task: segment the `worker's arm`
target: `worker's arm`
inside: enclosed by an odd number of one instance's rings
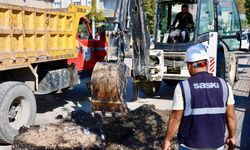
[[[170,150],[170,142],[172,138],[176,132],[179,127],[183,113],[183,110],[173,110],[170,117],[167,129],[165,136],[163,148],[163,150]]]
[[[188,24],[186,26],[187,29],[192,29],[194,27],[194,23],[192,14],[191,13],[188,20]]]
[[[236,118],[234,109],[234,105],[228,105],[227,108],[226,115],[227,123],[228,133],[228,137],[226,141],[226,143],[229,147],[228,150],[233,150],[235,148],[236,142]]]
[[[163,147],[163,150],[171,149],[170,148],[170,142],[172,138],[176,132],[179,127],[184,110],[184,103],[182,94],[180,84],[177,84],[177,85],[174,92],[173,101],[172,110],[173,110],[169,119],[167,130],[165,136]]]
[[[177,14],[174,21],[173,20],[173,24],[171,26],[174,28],[179,18],[179,13],[177,13]]]
[[[226,117],[228,132],[229,133],[228,137],[226,141],[226,143],[229,147],[229,150],[234,149],[236,142],[235,143],[236,135],[236,120],[234,106],[235,102],[233,94],[232,88],[227,82],[228,90],[229,94],[227,104]]]

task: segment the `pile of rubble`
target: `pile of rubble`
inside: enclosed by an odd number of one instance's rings
[[[15,139],[13,145],[12,144],[12,149],[19,150],[27,149],[28,150],[56,150],[61,149],[68,150],[66,149],[78,150],[82,150],[82,148],[87,149],[102,149],[104,146],[104,140],[103,140],[98,136],[94,133],[93,133],[88,130],[76,125],[73,123],[63,123],[61,124],[49,124],[45,126],[33,126],[29,128],[23,128],[19,131],[20,133]]]
[[[153,105],[143,105],[137,109],[128,113],[114,117],[102,117],[99,115],[94,116],[90,113],[82,111],[74,111],[67,117],[63,119],[61,124],[51,124],[44,126],[33,126],[29,128],[22,128],[18,136],[16,136],[12,149],[41,149],[39,150],[48,149],[95,149],[118,150],[143,149],[161,149],[164,136],[166,129],[166,121],[169,117],[170,111],[157,111]],[[175,137],[171,149],[177,149],[177,145],[176,136]]]

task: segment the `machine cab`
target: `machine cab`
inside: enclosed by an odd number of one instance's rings
[[[155,47],[156,49],[177,50],[186,50],[190,46],[196,43],[201,43],[209,40],[209,32],[217,32],[220,40],[228,45],[229,50],[234,50],[240,48],[240,42],[237,37],[240,32],[240,21],[235,1],[233,0],[216,0],[218,1],[210,0],[161,0],[158,1],[156,17],[156,27],[155,36],[156,40]],[[178,29],[180,21],[175,18],[180,18],[182,12],[182,8],[183,4],[188,6],[188,13],[190,13],[192,17],[188,17],[189,21],[186,21],[186,29],[182,28]],[[175,26],[173,26],[175,19],[177,20]],[[187,22],[194,22],[191,26]],[[176,30],[181,30],[177,33]]]
[[[79,21],[76,37],[76,44],[77,56],[76,58],[72,58],[68,60],[68,64],[73,64],[75,65],[78,72],[88,72],[86,73],[89,77],[97,61],[103,61],[103,60],[106,55],[106,51],[107,43],[105,38],[105,34],[100,36],[100,39],[94,39],[92,33],[90,23],[88,19],[84,17],[81,17]]]

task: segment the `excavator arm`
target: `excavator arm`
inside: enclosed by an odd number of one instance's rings
[[[111,32],[109,43],[108,57],[108,61],[123,61],[125,51],[128,51],[130,45],[129,44],[132,35],[133,43],[133,62],[134,64],[133,69],[133,73],[134,77],[139,78],[144,78],[148,79],[148,70],[147,66],[149,56],[148,55],[149,40],[149,36],[147,31],[145,15],[143,0],[118,0],[114,18],[114,27],[113,32]]]
[[[149,62],[149,42],[150,36],[147,29],[146,20],[146,14],[144,8],[144,0],[131,0],[131,4],[132,8],[130,12],[131,16],[131,30],[133,42],[133,64],[132,68],[133,78],[135,79],[139,79],[148,80],[149,78],[149,70],[148,66]]]
[[[134,79],[144,79],[144,80],[149,78],[149,69],[147,64],[149,63],[149,37],[146,26],[146,20],[143,0],[118,0],[117,5],[114,16],[114,29],[110,33],[109,37],[108,50],[107,58],[105,62],[98,62],[95,67],[92,74],[91,81],[91,90],[92,98],[91,102],[93,111],[101,110],[104,113],[108,111],[117,112],[117,111],[122,112],[128,110],[124,101],[126,93],[126,86],[128,78],[131,72],[130,70],[124,62],[125,52],[129,50],[131,35],[133,40],[133,58],[132,75]]]

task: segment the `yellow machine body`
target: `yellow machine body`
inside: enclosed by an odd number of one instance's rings
[[[75,57],[77,55],[76,46],[76,35],[79,22],[79,19],[83,16],[87,15],[90,11],[91,7],[83,6],[70,5],[68,9],[45,9],[33,8],[11,5],[4,4],[0,4],[0,71],[11,69],[26,67],[34,63],[38,63],[42,62],[59,60],[71,58]]]

